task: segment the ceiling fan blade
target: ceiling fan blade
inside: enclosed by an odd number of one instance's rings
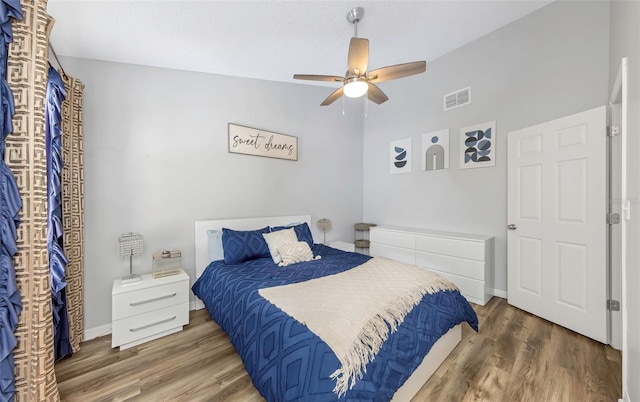
[[[422,73],[426,71],[426,61],[416,61],[418,62],[413,62],[389,66],[380,68],[369,72],[368,75],[370,82],[380,82],[409,76]]]
[[[337,82],[342,82],[344,81],[344,77],[324,75],[320,75],[298,74],[294,74],[293,78],[295,79],[308,80],[316,81]]]
[[[368,89],[367,93],[368,99],[372,101],[377,104],[380,104],[388,100],[388,96],[378,87],[370,82],[368,82]]]
[[[343,87],[340,87],[328,96],[321,104],[321,106],[325,106],[329,105],[338,99],[343,96]]]
[[[367,71],[369,54],[369,39],[352,37],[350,43],[348,57],[348,71],[349,75],[361,76]]]

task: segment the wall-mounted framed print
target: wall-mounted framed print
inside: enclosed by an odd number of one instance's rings
[[[228,126],[228,149],[230,153],[234,153],[282,159],[298,161],[298,142],[297,137],[267,131],[229,123]]]
[[[460,169],[482,167],[488,167],[495,166],[496,150],[496,122],[493,121],[462,128],[460,130],[460,147],[461,151],[460,160]]]
[[[411,138],[399,140],[390,143],[390,174],[409,173],[411,172]]]
[[[445,129],[428,133],[422,135],[421,169],[427,171],[445,169],[449,168],[449,129]]]

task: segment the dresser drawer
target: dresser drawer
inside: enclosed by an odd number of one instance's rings
[[[415,264],[415,252],[412,250],[391,246],[384,244],[375,243],[371,243],[370,248],[370,255],[376,257],[383,257],[394,260],[410,264]]]
[[[484,281],[485,279],[485,262],[461,258],[438,254],[417,251],[415,264],[419,266],[474,279]]]
[[[399,232],[394,231],[382,230],[376,229],[375,227],[370,230],[370,239],[371,243],[378,243],[398,247],[411,249],[415,249],[415,236],[412,234],[407,234]]]
[[[418,235],[414,238],[416,243],[415,250],[453,256],[470,259],[478,261],[485,261],[485,243],[481,242],[462,240],[440,237]]]
[[[445,272],[439,271],[435,269],[430,269],[433,271],[452,281],[459,289],[461,294],[469,301],[477,304],[484,305],[486,304],[490,297],[485,291],[485,282],[476,280],[469,278],[463,277]]]
[[[189,303],[189,295],[188,280],[149,287],[124,293],[113,295],[112,304],[112,320],[116,320],[141,314],[179,304]]]
[[[151,312],[139,315],[132,316],[113,321],[112,326],[112,346],[125,345],[149,337],[155,337],[167,331],[177,328],[181,328],[188,323],[189,313],[189,306],[187,302]]]

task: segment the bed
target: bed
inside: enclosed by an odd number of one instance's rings
[[[323,280],[342,278],[373,262],[371,257],[356,253],[346,252],[310,242],[314,260],[281,267],[269,257],[254,258],[240,263],[220,261],[220,254],[212,253],[212,233],[220,233],[223,228],[239,231],[253,231],[261,228],[296,227],[296,235],[300,241],[299,227],[306,226],[308,231],[312,226],[310,215],[196,221],[195,226],[196,260],[196,280],[192,288],[198,298],[197,307],[206,307],[213,320],[226,332],[242,359],[255,387],[267,401],[409,401],[421,387],[461,339],[461,326],[465,321],[477,331],[477,318],[472,308],[456,289],[425,294],[404,317],[395,331],[389,330],[387,339],[356,375],[340,393],[337,389],[340,378],[335,375],[344,365],[343,356],[338,353],[333,342],[326,342],[316,333],[321,333],[304,320],[307,325],[302,324],[287,313],[266,296],[270,290],[315,284]],[[355,310],[351,307],[343,310]]]

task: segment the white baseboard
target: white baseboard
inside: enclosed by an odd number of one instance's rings
[[[504,298],[506,299],[508,295],[507,291],[498,289],[493,289],[492,295],[499,297]]]
[[[626,390],[624,393],[623,399],[619,399],[619,402],[631,402],[631,400],[630,396]]]
[[[204,308],[205,308],[204,304],[200,299],[196,297],[195,301],[192,303],[194,303],[194,307],[191,309],[198,310]]]
[[[107,324],[98,327],[85,329],[83,341],[87,341],[95,338],[111,334],[112,332],[112,328],[111,324]]]

